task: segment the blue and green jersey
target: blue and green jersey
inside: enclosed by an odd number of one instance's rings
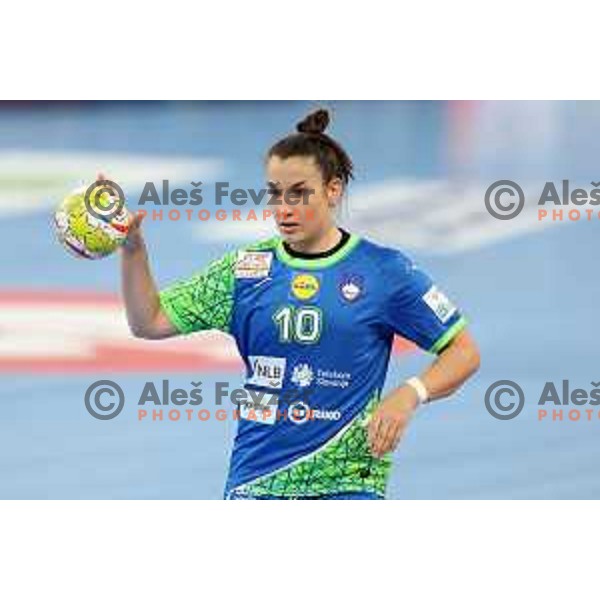
[[[466,326],[465,318],[424,272],[403,253],[351,234],[343,246],[326,258],[300,258],[291,254],[278,236],[235,251],[210,264],[202,273],[168,287],[160,293],[162,308],[181,334],[216,328],[233,336],[246,367],[246,387],[262,400],[241,407],[237,434],[234,441],[225,495],[304,497],[350,492],[373,492],[384,496],[391,463],[390,455],[374,458],[368,449],[366,424],[380,399],[395,333],[429,352],[438,353]]]

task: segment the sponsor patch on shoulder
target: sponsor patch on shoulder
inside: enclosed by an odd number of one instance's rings
[[[236,278],[263,278],[268,276],[270,271],[273,256],[271,252],[255,251],[238,251],[235,265],[234,274]]]
[[[423,295],[423,299],[425,302],[434,313],[441,323],[446,323],[457,310],[456,306],[451,303],[444,293],[443,293],[434,285]]]

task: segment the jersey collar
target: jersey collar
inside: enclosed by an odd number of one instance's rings
[[[309,259],[291,256],[286,250],[283,244],[283,239],[279,237],[276,247],[276,253],[279,260],[290,267],[309,270],[326,268],[336,264],[348,256],[359,242],[361,238],[355,234],[351,234],[345,245],[333,254],[325,258]]]

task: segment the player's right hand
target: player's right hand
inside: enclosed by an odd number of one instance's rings
[[[126,250],[132,250],[141,246],[142,242],[141,224],[145,216],[145,212],[138,213],[130,212],[130,216],[129,229],[126,240],[122,247]],[[96,173],[96,182],[105,181],[110,181],[102,170]],[[114,196],[117,196],[116,190]]]

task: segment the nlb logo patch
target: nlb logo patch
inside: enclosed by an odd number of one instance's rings
[[[247,380],[247,384],[275,389],[281,389],[284,379],[286,364],[286,359],[277,357],[267,356],[249,356],[249,361],[252,368],[252,376]]]
[[[310,300],[318,293],[320,286],[319,280],[314,274],[301,273],[294,276],[292,281],[291,288],[292,294],[298,299],[304,301]]]
[[[235,278],[264,278],[268,276],[270,271],[273,256],[271,252],[251,251],[239,251],[237,255],[234,272]]]
[[[450,319],[457,309],[443,293],[438,290],[436,286],[432,286],[422,297],[425,302],[434,313],[441,323],[445,323]]]

